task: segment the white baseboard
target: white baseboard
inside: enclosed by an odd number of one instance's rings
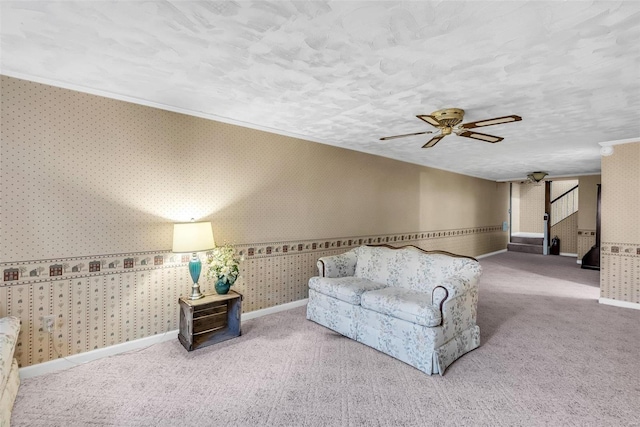
[[[610,305],[625,308],[635,309],[640,310],[640,304],[624,301],[617,300],[606,298],[599,298],[598,301],[601,304]]]
[[[164,333],[138,339],[98,349],[53,360],[19,369],[19,374],[21,379],[29,378],[46,374],[66,369],[95,360],[130,351],[142,349],[162,342],[177,339],[178,334],[178,330],[172,330]],[[267,315],[306,305],[309,299],[304,299],[280,305],[250,312],[242,315],[242,321],[246,321]]]
[[[560,252],[559,254],[560,256],[571,257],[576,257],[577,259],[577,253],[570,253]]]
[[[177,339],[178,330],[172,330],[164,333],[125,342],[106,347],[53,360],[38,364],[25,367],[19,369],[20,378],[23,379],[42,375],[66,369],[102,358],[134,350],[140,349],[162,342],[174,339]]]
[[[503,250],[496,251],[476,256],[473,258],[480,259],[485,258],[491,256],[507,252],[507,249],[503,249]]]
[[[303,299],[279,305],[242,314],[242,321],[249,320],[267,315],[272,314],[306,305],[308,302],[308,298]]]

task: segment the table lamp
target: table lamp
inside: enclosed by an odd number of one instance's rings
[[[201,270],[201,262],[196,252],[212,250],[215,246],[211,223],[209,222],[192,222],[188,223],[182,223],[174,224],[173,241],[172,253],[193,253],[189,263],[189,271],[193,282],[192,291],[189,299],[194,300],[202,298],[205,295],[200,292],[200,288],[198,283]]]

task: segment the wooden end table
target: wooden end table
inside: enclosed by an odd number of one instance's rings
[[[197,300],[191,300],[186,297],[179,297],[180,312],[179,331],[178,339],[186,349],[190,351],[240,336],[241,332],[241,307],[242,295],[230,289],[228,294],[223,295],[213,294],[206,295],[202,298]]]

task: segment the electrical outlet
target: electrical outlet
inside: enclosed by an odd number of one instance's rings
[[[48,333],[52,333],[55,329],[55,316],[53,315],[42,316],[42,330]]]

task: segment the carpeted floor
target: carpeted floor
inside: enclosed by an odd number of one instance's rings
[[[189,353],[176,340],[85,364],[63,372],[23,380],[15,406],[11,426],[424,426],[617,426],[640,425],[640,311],[598,304],[598,272],[579,269],[574,258],[506,253],[481,260],[484,270],[480,288],[478,316],[482,340],[482,347],[460,358],[442,376],[428,376],[407,365],[306,320],[304,307],[244,322],[242,337]]]

